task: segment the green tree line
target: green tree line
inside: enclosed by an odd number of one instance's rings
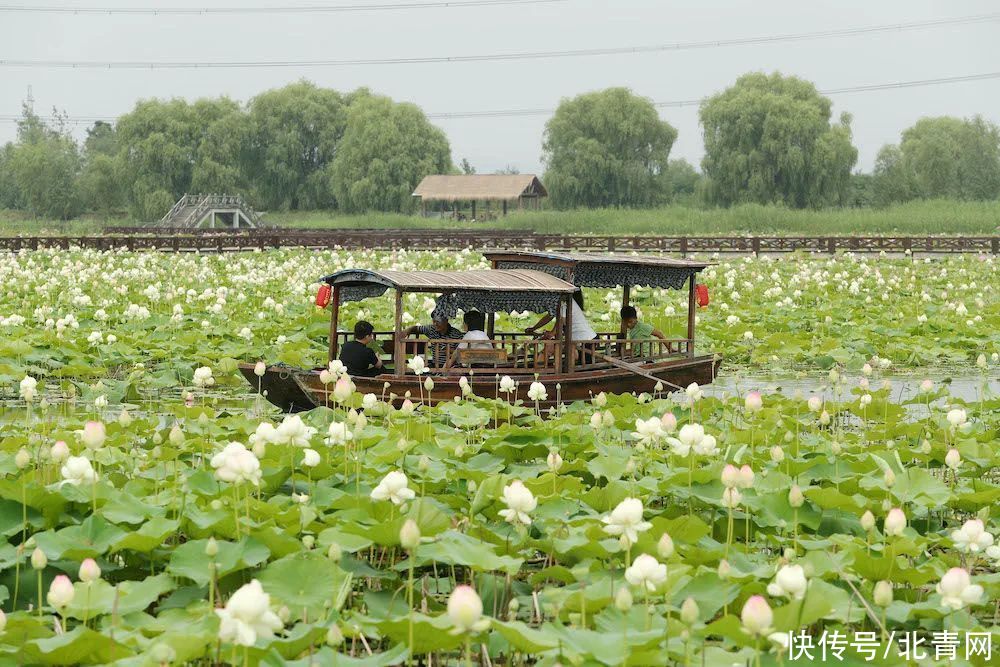
[[[47,124],[26,108],[15,140],[0,149],[0,208],[21,209],[42,217],[67,219],[86,211],[108,214],[125,211],[135,220],[156,220],[185,192],[243,193],[257,208],[274,211],[311,210],[414,212],[412,189],[428,173],[475,173],[466,159],[454,168],[448,139],[415,105],[398,103],[362,89],[346,94],[303,81],[261,93],[244,105],[227,98],[187,100],[143,100],[113,124],[95,122],[82,144],[74,140],[61,117]],[[564,99],[547,123],[542,140],[543,177],[553,208],[650,207],[671,203],[724,207],[750,203],[800,208],[884,206],[919,199],[995,200],[1000,197],[1000,129],[982,118],[924,118],[902,132],[900,143],[881,148],[872,174],[854,173],[858,153],[853,143],[850,115],[832,118],[832,103],[808,81],[779,74],[749,73],[723,91],[703,101],[699,113],[706,148],[700,171],[686,161],[669,158],[678,131],[660,117],[653,102],[624,88],[613,88]]]

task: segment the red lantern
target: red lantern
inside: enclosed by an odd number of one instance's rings
[[[695,288],[697,304],[700,307],[706,307],[710,302],[708,289],[706,285],[702,284],[696,284]]]
[[[315,301],[317,307],[324,308],[330,304],[332,288],[329,284],[322,284],[319,289],[316,296]]]

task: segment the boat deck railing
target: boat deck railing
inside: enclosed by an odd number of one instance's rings
[[[428,372],[438,375],[494,374],[505,375],[545,375],[564,372],[563,340],[540,339],[530,334],[520,333],[496,332],[491,341],[472,341],[473,347],[459,348],[463,341],[456,339],[436,339],[408,338],[402,341],[404,359],[409,360],[416,356],[422,356]],[[599,334],[594,341],[573,341],[574,354],[571,365],[574,372],[607,369],[614,367],[613,360],[639,365],[693,356],[693,345],[691,339],[622,339],[619,332]],[[384,360],[391,362],[395,343],[394,333],[390,331],[375,332],[376,346],[382,350]],[[338,332],[341,345],[353,337],[350,332]],[[412,374],[410,368],[395,369],[396,374]]]

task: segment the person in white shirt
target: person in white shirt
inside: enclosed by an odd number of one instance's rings
[[[584,312],[584,303],[582,290],[578,289],[574,294],[571,302],[572,310],[572,324],[571,337],[573,341],[587,341],[596,339],[597,335]],[[534,334],[539,329],[549,323],[554,317],[550,314],[546,314],[534,325],[525,329],[525,333]],[[556,334],[555,330],[549,330],[541,336],[547,339],[555,338]],[[561,318],[565,319],[565,306],[560,307]]]
[[[462,338],[462,342],[458,343],[455,351],[445,366],[446,369],[451,367],[458,361],[461,351],[467,349],[485,349],[489,350],[494,348],[493,343],[485,331],[485,315],[478,311],[468,311],[463,316],[466,332]]]

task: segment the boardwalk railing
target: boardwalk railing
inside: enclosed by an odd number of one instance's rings
[[[694,253],[733,253],[748,254],[800,252],[834,254],[838,252],[873,253],[975,253],[1000,254],[1000,236],[676,236],[539,234],[529,231],[451,230],[425,229],[403,230],[362,229],[324,230],[300,229],[190,230],[142,229],[142,233],[125,233],[125,228],[112,228],[103,236],[0,237],[0,250],[12,251],[75,247],[102,250],[189,252],[230,252],[283,248],[334,249],[338,248],[383,250],[400,249],[422,250],[507,248],[560,251],[627,252],[662,252],[679,255]]]

